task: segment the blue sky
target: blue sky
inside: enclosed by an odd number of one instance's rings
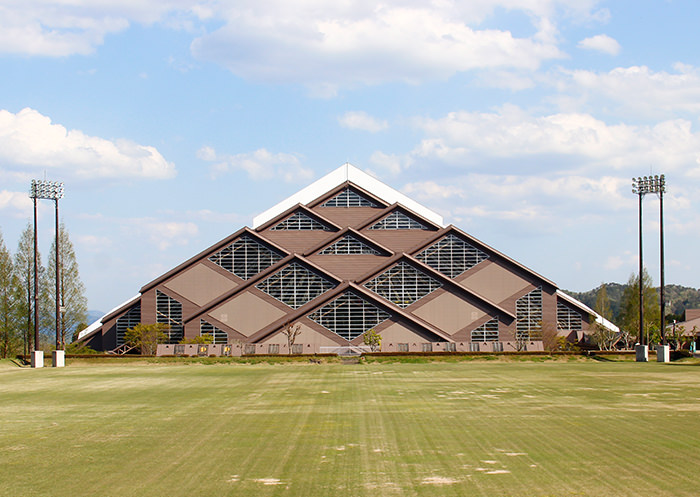
[[[106,311],[136,294],[142,285],[245,225],[251,226],[253,217],[347,161],[443,215],[445,219],[557,283],[561,288],[580,291],[611,281],[625,282],[637,267],[637,199],[631,192],[632,176],[665,173],[666,283],[699,287],[700,273],[696,247],[700,244],[700,115],[699,4],[689,1],[514,0],[342,2],[306,1],[84,0],[27,0],[0,4],[0,229],[8,249],[14,252],[20,234],[33,215],[27,192],[32,178],[65,181],[66,195],[59,208],[76,249],[91,308]],[[658,200],[645,198],[645,263],[658,283]],[[45,201],[40,210],[40,246],[46,254],[53,234],[53,206]]]

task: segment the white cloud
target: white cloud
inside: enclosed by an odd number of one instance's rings
[[[0,7],[0,53],[8,53],[57,57],[89,54],[102,44],[106,36],[126,30],[132,23],[149,24],[161,21],[174,28],[181,29],[191,24],[192,20],[203,19],[203,9],[196,9],[198,2],[191,0],[167,0],[156,2],[145,2],[137,0],[80,0],[68,2],[57,0],[23,0],[19,2],[4,2]]]
[[[413,161],[412,157],[409,155],[405,155],[387,154],[380,151],[375,151],[370,158],[370,162],[375,165],[394,174],[397,174],[404,170],[412,165]]]
[[[141,219],[130,219],[127,223],[122,226],[122,229],[129,232],[131,237],[143,238],[163,251],[167,250],[174,245],[185,245],[189,244],[190,240],[197,236],[199,232],[197,225],[191,222],[182,222],[166,221],[150,218],[143,218]]]
[[[29,197],[28,192],[15,192],[4,190],[0,191],[0,211],[10,212],[13,217],[25,218],[32,209],[33,207],[33,202]]]
[[[447,199],[455,197],[463,197],[465,194],[464,190],[460,187],[455,185],[442,185],[432,181],[427,181],[423,182],[415,182],[407,184],[402,188],[402,192],[411,197],[419,200],[419,201],[439,199]]]
[[[514,172],[520,174],[532,172],[544,167],[560,171],[576,171],[580,168],[593,168],[597,171],[612,169],[634,175],[641,165],[652,165],[668,172],[677,171],[690,176],[700,176],[700,134],[689,120],[678,119],[660,122],[652,126],[619,124],[610,125],[587,114],[563,113],[539,116],[529,115],[518,107],[506,106],[498,112],[486,113],[458,111],[439,119],[415,119],[415,123],[426,135],[410,154],[414,159],[433,160],[470,169],[499,167],[502,173]]]
[[[305,182],[313,178],[313,170],[303,167],[299,159],[296,155],[284,153],[272,153],[264,149],[259,149],[253,152],[230,155],[219,155],[212,147],[204,146],[198,152],[198,157],[207,162],[215,162],[210,169],[213,178],[237,170],[245,171],[250,178],[257,181],[275,178],[281,178],[287,182]]]
[[[388,122],[385,120],[380,120],[373,117],[363,111],[351,111],[346,113],[338,119],[341,126],[351,129],[357,129],[374,133],[388,129]]]
[[[240,0],[235,3],[192,0],[169,0],[154,2],[104,0],[64,2],[57,0],[26,0],[0,6],[0,52],[57,57],[93,53],[108,35],[126,30],[134,23],[146,25],[158,23],[163,27],[198,34],[191,44],[192,53],[198,58],[216,62],[242,77],[257,81],[305,84],[314,96],[330,97],[343,88],[397,81],[419,83],[428,80],[443,80],[459,72],[482,69],[533,71],[544,61],[565,57],[559,47],[559,20],[600,23],[610,16],[606,9],[595,10],[599,0],[480,0],[465,2],[390,0],[379,4],[365,0],[356,2],[260,0]],[[501,13],[506,11],[530,21],[529,29],[516,36],[506,25],[499,30]],[[522,77],[510,83],[522,87],[528,80]]]
[[[0,110],[0,165],[5,171],[21,178],[47,171],[53,176],[63,179],[89,180],[107,178],[128,178],[132,177],[158,179],[172,178],[176,173],[174,165],[167,162],[155,147],[140,145],[128,140],[111,140],[87,135],[78,130],[67,130],[64,126],[52,123],[50,118],[32,109],[26,108],[15,114],[5,110]]]
[[[106,236],[88,235],[76,235],[74,238],[76,246],[77,246],[87,251],[95,253],[100,253],[113,247],[113,243],[112,239]]]
[[[630,117],[635,116],[658,118],[684,114],[696,116],[700,111],[700,68],[683,64],[675,64],[673,73],[662,71],[656,72],[645,66],[620,67],[603,74],[585,70],[565,71],[563,79],[558,79],[560,91],[570,94],[583,94],[593,107],[610,109],[614,112]],[[602,104],[598,99],[604,99]]]
[[[627,251],[622,254],[611,255],[606,259],[603,267],[608,270],[616,270],[625,267],[633,267],[639,263],[638,255]]]
[[[377,84],[392,81],[418,83],[428,80],[444,80],[458,72],[488,68],[519,68],[532,71],[544,61],[565,56],[558,48],[557,26],[552,18],[561,4],[585,16],[593,2],[580,9],[569,1],[514,1],[508,0],[455,4],[451,2],[423,3],[397,0],[376,4],[368,2],[344,3],[310,0],[303,3],[267,2],[250,3],[246,7],[218,12],[225,22],[223,26],[194,40],[191,50],[196,57],[216,62],[247,79],[270,82],[294,82],[306,84],[317,94],[332,95],[340,87]],[[507,29],[479,29],[480,23],[494,14],[498,7],[521,12],[533,20],[531,36],[516,37]]]
[[[589,50],[593,50],[612,55],[618,55],[621,49],[620,45],[615,39],[604,34],[600,34],[582,40],[578,43],[578,47]]]

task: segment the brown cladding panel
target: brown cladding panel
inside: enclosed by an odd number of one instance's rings
[[[552,331],[556,332],[557,326],[557,297],[554,289],[544,286],[542,287],[542,301],[543,309],[542,322],[543,326],[549,327]]]
[[[239,285],[237,283],[204,264],[200,263],[188,269],[165,283],[164,286],[200,306],[201,306],[230,291]]]
[[[117,344],[116,323],[117,319],[116,318],[108,320],[103,326],[101,332],[102,336],[102,340],[101,340],[103,349],[101,350],[106,350],[110,351],[116,348]]]
[[[495,303],[500,304],[516,294],[521,294],[524,288],[531,286],[531,283],[510,270],[491,260],[485,260],[455,278],[455,280],[476,293]]]
[[[265,301],[265,299],[249,291],[246,291],[223,304],[212,310],[209,314],[213,318],[226,324],[245,336],[250,336],[287,314],[274,305]]]
[[[383,209],[367,207],[323,207],[317,206],[312,210],[327,218],[343,228],[348,227],[358,227],[371,218],[377,215]]]
[[[443,290],[436,290],[435,297],[428,299],[419,307],[413,310],[406,308],[414,315],[419,317],[435,327],[450,335],[452,335],[462,329],[482,319],[486,313],[481,309],[463,299],[456,295]]]
[[[103,338],[103,330],[99,331],[101,332],[96,333],[89,338],[84,342],[86,346],[91,348],[97,351],[111,350],[106,347]]]
[[[151,289],[143,294],[141,298],[141,323],[148,324],[152,324],[156,323],[156,293],[155,289]]]
[[[389,257],[372,255],[313,255],[308,257],[309,261],[328,271],[343,280],[357,280],[368,273],[378,268],[385,263]]]
[[[395,252],[408,252],[429,239],[435,236],[436,231],[415,229],[416,230],[382,230],[362,229],[361,233],[371,239],[391,250]]]
[[[262,236],[285,249],[290,253],[303,253],[311,247],[318,245],[327,239],[331,239],[336,233],[332,231],[303,230],[293,231],[295,230],[282,231],[268,230],[261,232]]]
[[[313,350],[317,350],[321,346],[336,346],[348,343],[343,340],[338,341],[318,331],[305,322],[302,321],[300,334],[296,337],[295,344],[303,344],[305,350],[309,344]],[[265,344],[279,344],[282,353],[289,353],[287,337],[280,331],[272,335],[261,342]]]
[[[394,346],[398,343],[419,342],[424,342],[426,339],[408,328],[397,322],[394,322],[380,332],[382,340],[382,349]]]

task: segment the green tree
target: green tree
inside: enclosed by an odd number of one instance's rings
[[[597,290],[596,299],[596,303],[594,308],[597,314],[609,321],[613,320],[612,319],[612,311],[607,291],[607,285],[603,282]]]
[[[621,299],[621,310],[620,321],[623,328],[633,334],[638,335],[639,325],[639,277],[633,274],[630,277]],[[657,291],[653,286],[652,280],[645,268],[642,278],[643,305],[644,319],[643,328],[645,337],[652,336],[654,332],[658,332],[660,325],[660,310]]]
[[[126,343],[139,350],[142,355],[155,355],[158,343],[165,343],[168,337],[169,325],[163,323],[147,324],[140,323],[132,328],[127,329],[124,338]]]
[[[79,325],[87,321],[87,299],[85,295],[85,288],[80,278],[79,269],[74,248],[64,224],[62,222],[59,227],[59,283],[61,316],[59,327],[59,342],[61,348],[65,348],[66,336],[71,337]],[[48,303],[54,311],[54,328],[55,326],[56,290],[55,280],[56,276],[56,241],[54,237],[49,256],[47,275],[47,285]]]
[[[7,358],[21,351],[21,331],[17,324],[17,290],[18,282],[14,270],[11,256],[5,245],[1,231],[0,234],[0,357]]]
[[[28,354],[33,349],[34,331],[34,237],[32,224],[28,223],[19,240],[17,249],[14,255],[13,268],[18,282],[15,291],[15,315],[22,332],[24,347],[24,353]],[[43,283],[44,272],[41,262],[41,255],[37,251],[39,283],[39,292],[37,298],[40,315],[40,330],[41,328],[41,316],[45,307],[41,303]]]
[[[363,341],[364,345],[369,346],[372,352],[378,351],[381,347],[381,343],[382,339],[380,334],[375,331],[374,329],[370,329],[364,333],[363,337]]]
[[[207,333],[209,334],[198,335],[192,338],[184,338],[178,342],[180,344],[213,344],[214,339],[212,333]]]

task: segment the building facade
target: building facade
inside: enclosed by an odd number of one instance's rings
[[[142,287],[137,296],[114,309],[81,333],[79,339],[96,350],[111,351],[123,345],[126,330],[141,322],[169,324],[167,353],[183,352],[174,344],[203,335],[211,336],[214,346],[208,352],[229,354],[292,353],[318,353],[362,344],[365,331],[373,330],[382,336],[382,352],[490,351],[543,350],[543,342],[554,333],[577,342],[588,329],[592,310],[557,289],[556,284],[457,228],[443,225],[442,217],[347,163],[254,219],[253,228],[243,228]],[[298,324],[300,331],[291,347],[283,330]]]

